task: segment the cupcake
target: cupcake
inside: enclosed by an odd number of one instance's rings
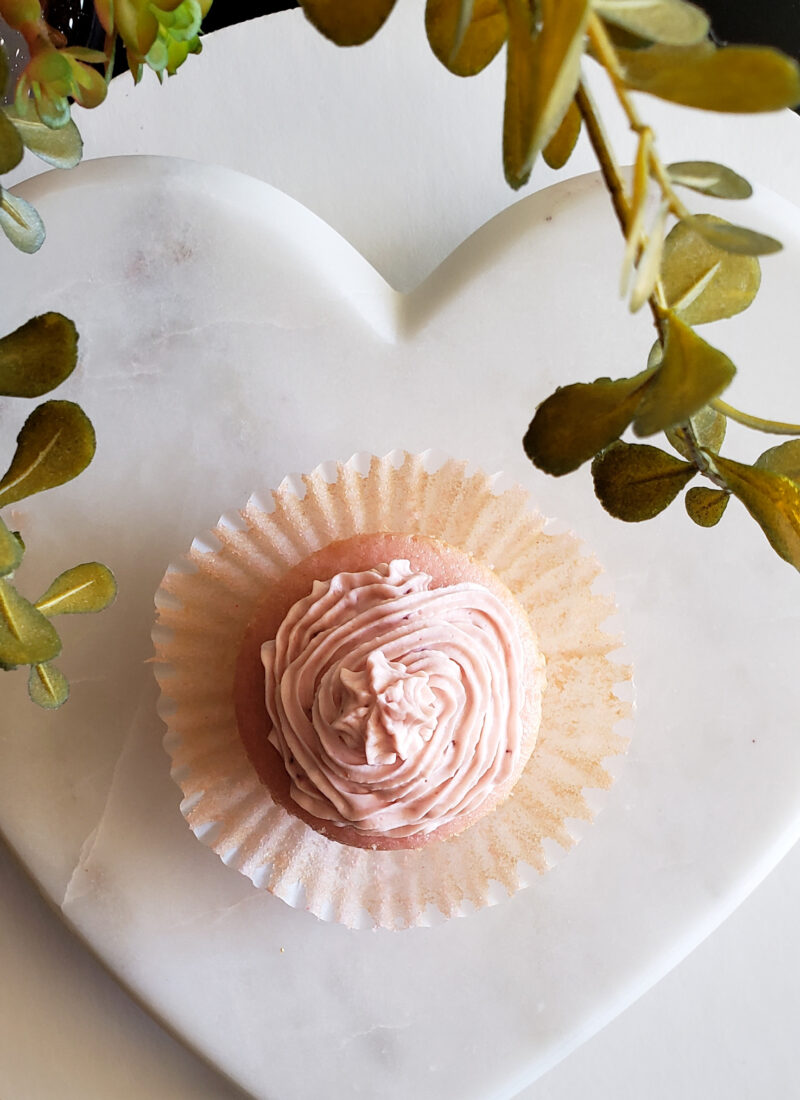
[[[181,809],[196,834],[257,885],[321,917],[354,926],[405,927],[467,912],[498,900],[497,883],[510,895],[548,866],[545,841],[571,847],[568,819],[592,817],[584,791],[611,784],[603,761],[626,746],[614,726],[630,709],[614,689],[631,672],[609,658],[621,642],[601,629],[614,603],[591,588],[600,568],[572,535],[548,534],[519,486],[496,493],[491,477],[467,473],[463,463],[395,452],[383,458],[361,456],[282,483],[268,508],[253,496],[233,522],[223,518],[215,530],[216,550],[196,543],[181,566],[169,568],[157,595],[156,658],[173,775],[184,793]]]
[[[266,592],[246,631],[238,660],[234,693],[239,731],[252,764],[276,801],[327,837],[346,844],[375,849],[414,848],[458,834],[499,805],[508,796],[532,753],[539,729],[545,665],[527,615],[490,569],[453,547],[420,535],[372,532],[337,541],[304,558]]]

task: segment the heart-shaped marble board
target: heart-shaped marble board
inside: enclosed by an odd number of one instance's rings
[[[29,546],[18,584],[33,596],[62,568],[97,557],[113,567],[121,584],[118,603],[101,617],[62,620],[72,699],[59,714],[45,714],[27,703],[24,676],[6,677],[0,748],[0,826],[50,897],[111,968],[158,1016],[257,1097],[417,1096],[439,1100],[510,1096],[627,1005],[698,942],[769,869],[798,834],[800,744],[796,735],[798,620],[790,602],[798,580],[735,502],[717,529],[697,531],[678,504],[652,523],[628,527],[607,517],[593,498],[588,470],[556,482],[530,467],[519,443],[535,404],[560,382],[637,371],[652,338],[646,316],[631,319],[614,294],[620,243],[597,177],[583,177],[529,197],[491,220],[409,296],[400,296],[336,233],[289,197],[233,171],[162,159],[129,158],[89,163],[67,178],[45,175],[23,189],[45,214],[50,244],[35,257],[5,256],[4,324],[9,329],[37,309],[62,309],[82,330],[80,366],[58,395],[82,402],[97,426],[98,458],[77,481],[9,510]],[[153,593],[168,562],[249,495],[328,458],[433,446],[528,486],[536,506],[576,530],[605,564],[635,671],[638,706],[631,749],[593,827],[573,828],[583,843],[525,891],[469,917],[404,932],[359,932],[322,922],[256,889],[195,839],[178,812],[179,793],[169,777],[149,657]],[[789,246],[770,262],[764,292],[751,312],[717,327],[711,335],[746,367],[731,400],[769,411],[800,391],[790,354],[786,287],[797,284],[800,218],[786,201],[760,191],[752,204],[754,220]],[[6,401],[0,410],[0,437],[12,439],[27,403]],[[754,445],[731,431],[732,454]]]

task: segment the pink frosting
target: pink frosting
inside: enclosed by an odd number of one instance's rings
[[[430,575],[413,571],[408,561],[396,560],[362,572],[337,574],[329,581],[316,581],[309,595],[292,605],[273,640],[263,644],[261,653],[266,672],[266,705],[273,726],[268,738],[283,757],[295,802],[315,817],[371,835],[400,837],[433,831],[457,817],[475,811],[517,768],[523,743],[524,650],[516,622],[507,607],[486,587],[470,582],[432,589]]]

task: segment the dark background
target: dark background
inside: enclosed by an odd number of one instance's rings
[[[800,60],[800,0],[702,0],[699,5],[710,14],[715,38],[720,42],[744,42],[777,46]],[[48,7],[48,20],[67,34],[74,44],[102,46],[103,34],[95,19],[91,0],[52,0]],[[206,32],[276,11],[297,7],[294,3],[265,4],[240,0],[215,0],[204,23]],[[72,29],[68,30],[70,17],[74,23]]]
[[[778,46],[800,59],[800,0],[700,0],[699,6],[705,9],[711,18],[715,36],[719,42],[746,42]],[[241,0],[216,0],[203,26],[209,31],[273,11],[296,7],[293,3],[278,4],[248,3]]]

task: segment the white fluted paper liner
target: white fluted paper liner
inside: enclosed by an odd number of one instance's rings
[[[482,473],[467,474],[466,463],[394,451],[382,459],[358,454],[346,463],[320,465],[311,474],[285,480],[266,505],[253,496],[234,520],[223,516],[207,544],[196,541],[183,562],[168,569],[157,594],[156,659],[172,774],[184,793],[181,809],[192,830],[228,864],[291,905],[352,927],[405,928],[468,913],[516,892],[549,866],[553,840],[565,851],[574,843],[567,821],[594,817],[584,792],[612,784],[602,761],[625,750],[627,742],[613,727],[630,713],[630,704],[618,697],[614,686],[630,678],[630,668],[609,658],[623,643],[601,627],[615,609],[612,598],[592,591],[600,567],[571,533],[547,534],[543,517],[530,509],[527,494],[519,486],[495,493],[492,479]],[[276,803],[251,766],[238,733],[233,700],[234,671],[244,631],[266,587],[307,555],[336,540],[379,531],[428,535],[461,549],[490,565],[527,611],[547,661],[547,685],[537,746],[509,799],[460,835],[413,850],[371,850],[347,846],[321,835]]]

